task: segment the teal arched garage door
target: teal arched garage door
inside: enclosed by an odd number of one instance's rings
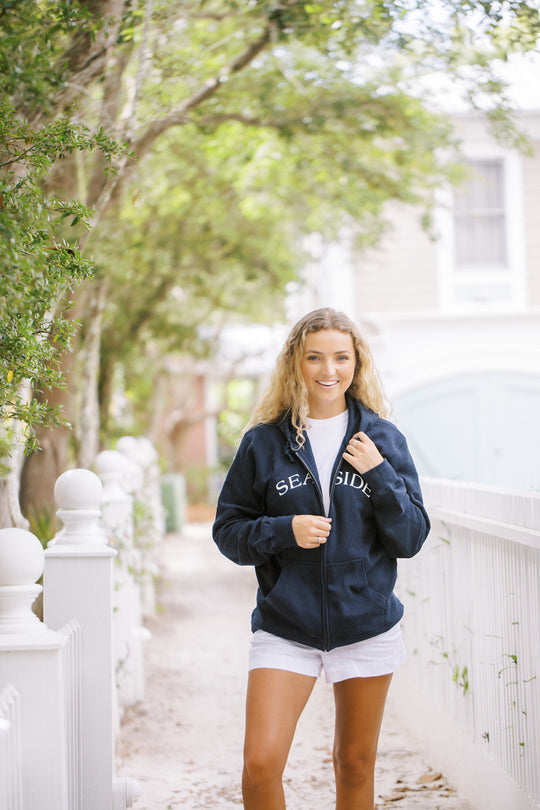
[[[424,475],[505,487],[514,490],[540,492],[540,376],[519,373],[483,372],[438,380],[396,396],[393,401],[393,418],[406,436],[420,474]]]

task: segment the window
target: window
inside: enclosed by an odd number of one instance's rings
[[[456,268],[458,272],[474,268],[482,269],[487,268],[505,270],[507,265],[505,203],[504,182],[504,167],[502,161],[479,161],[474,163],[468,162],[469,175],[465,184],[456,191],[454,198],[454,223]]]
[[[512,308],[524,303],[524,240],[519,157],[513,154],[500,153],[492,157],[472,157],[466,161],[467,176],[463,184],[452,191],[440,220],[442,237],[439,252],[442,308],[447,310],[466,311],[500,308]]]

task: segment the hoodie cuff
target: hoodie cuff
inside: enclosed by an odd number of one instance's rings
[[[293,515],[281,516],[270,518],[273,538],[274,553],[289,547],[297,545],[292,527]]]
[[[398,477],[394,469],[387,460],[382,460],[377,466],[362,474],[364,478],[370,487],[372,496],[376,501],[381,499],[387,494],[392,494]]]

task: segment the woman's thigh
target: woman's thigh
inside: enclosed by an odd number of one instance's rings
[[[263,766],[271,760],[275,767],[284,769],[298,720],[314,687],[317,678],[280,669],[260,668],[249,671],[246,705],[246,724],[244,754],[246,762],[258,763]]]
[[[334,684],[334,694],[336,711],[335,726],[335,754],[350,762],[356,760],[367,762],[375,761],[379,734],[383,716],[386,698],[392,674],[380,676],[361,678],[352,678]]]

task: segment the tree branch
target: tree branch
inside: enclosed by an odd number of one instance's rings
[[[144,79],[148,70],[149,64],[147,59],[148,53],[148,42],[153,10],[153,4],[152,0],[145,0],[144,5],[144,15],[141,40],[139,49],[137,70],[135,80],[132,96],[127,105],[127,111],[125,115],[128,121],[126,129],[127,139],[131,140],[136,127],[137,115],[137,108]]]
[[[215,114],[197,119],[196,123],[203,126],[207,126],[224,123],[232,121],[240,123],[247,126],[262,128],[270,128],[280,130],[285,126],[289,126],[289,122],[279,122],[246,116],[239,113],[222,113],[220,114]]]
[[[239,72],[249,65],[268,45],[277,29],[276,23],[269,22],[258,39],[249,45],[244,52],[237,57],[230,65],[224,68],[214,77],[209,80],[193,94],[165,116],[151,123],[146,130],[133,144],[133,150],[136,157],[147,153],[157,138],[171,127],[187,123],[189,112],[214,95],[222,85],[228,81],[234,74]]]
[[[269,21],[259,37],[227,66],[168,114],[150,124],[142,135],[133,142],[131,155],[125,156],[117,167],[115,175],[110,175],[97,200],[88,202],[95,207],[95,215],[91,224],[95,226],[108,208],[113,198],[117,197],[135,169],[136,163],[134,159],[141,157],[149,151],[158,137],[172,127],[187,124],[190,120],[188,113],[212,96],[234,75],[247,67],[268,45],[273,39],[279,28],[278,21]],[[83,240],[85,246],[89,238],[90,230]]]

